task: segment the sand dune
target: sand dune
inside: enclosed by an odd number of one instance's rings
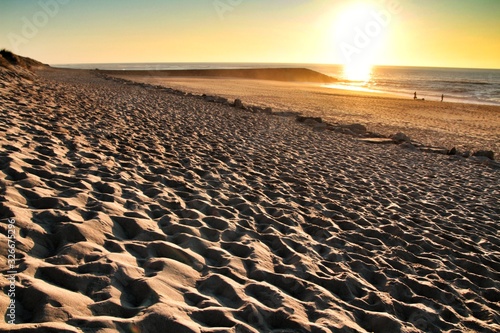
[[[30,80],[0,69],[0,161],[1,267],[5,267],[7,217],[16,219],[18,270],[16,277],[16,325],[1,324],[1,328],[16,332],[473,332],[499,332],[500,313],[499,170],[469,161],[405,150],[396,145],[382,146],[359,143],[355,138],[337,133],[314,131],[290,117],[250,113],[195,97],[172,94],[165,90],[105,80],[85,71],[44,70]],[[8,295],[0,294],[0,310],[7,313]],[[3,275],[0,281],[3,290],[10,284]]]
[[[337,82],[337,79],[309,69],[303,68],[250,68],[246,69],[214,69],[192,70],[157,70],[153,71],[141,70],[127,70],[119,71],[120,75],[139,77],[149,76],[153,73],[161,77],[186,77],[209,78],[238,78],[260,80],[282,81],[289,82],[331,83]],[[107,70],[103,70],[99,73],[111,75],[115,75],[118,71]]]

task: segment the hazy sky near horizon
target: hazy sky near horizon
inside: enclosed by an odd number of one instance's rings
[[[360,64],[485,68],[500,68],[500,0],[167,0],[0,0],[0,47],[51,64],[130,62],[250,62]]]

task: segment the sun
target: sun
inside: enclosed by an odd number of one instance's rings
[[[371,78],[373,65],[369,62],[365,63],[358,61],[351,63],[343,65],[343,78],[348,81],[351,81],[364,83],[369,82]]]
[[[343,76],[346,81],[367,82],[371,79],[372,67],[374,66],[378,52],[382,46],[385,26],[381,25],[376,19],[377,8],[372,4],[366,1],[359,1],[361,2],[352,3],[344,7],[339,11],[334,24],[334,30],[335,42],[339,53],[340,61],[344,66]]]

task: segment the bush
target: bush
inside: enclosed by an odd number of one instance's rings
[[[2,55],[0,55],[0,67],[2,67],[6,68],[10,67],[10,63],[5,59],[4,59]]]
[[[1,50],[0,51],[0,55],[9,63],[13,65],[17,65],[19,62],[19,58],[15,54],[8,50],[4,49],[3,49]]]

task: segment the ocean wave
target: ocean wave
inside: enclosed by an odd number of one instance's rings
[[[490,82],[481,81],[477,81],[459,80],[439,80],[438,82],[446,84],[453,84],[462,85],[460,84],[469,85],[494,85],[494,83]]]

